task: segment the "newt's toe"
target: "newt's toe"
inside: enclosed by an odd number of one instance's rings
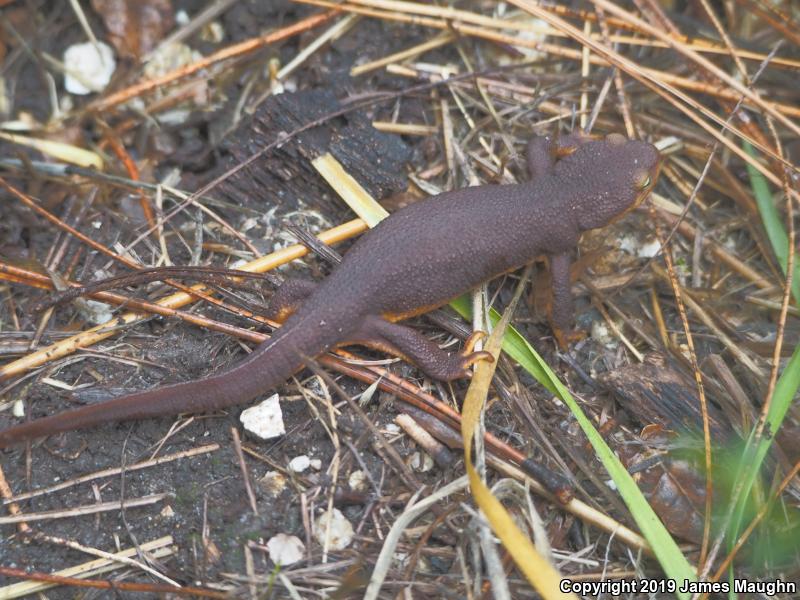
[[[428,373],[432,376],[443,381],[452,381],[471,377],[472,373],[469,369],[474,364],[479,361],[484,360],[493,361],[494,357],[488,351],[477,351],[466,353],[463,352],[457,355],[452,355],[445,365],[434,373]]]
[[[474,351],[476,344],[481,340],[487,337],[487,333],[481,330],[475,330],[466,341],[463,349],[461,353],[461,365],[465,372],[474,364],[482,360],[493,362],[494,358],[491,353],[482,350],[478,351]]]
[[[465,370],[474,364],[482,360],[485,360],[489,362],[494,362],[494,357],[490,352],[484,351],[479,351],[475,352],[471,352],[463,355],[462,363]]]
[[[474,349],[476,344],[481,340],[487,338],[487,332],[480,330],[476,330],[468,337],[466,341],[463,349],[461,355],[466,356],[472,353]]]

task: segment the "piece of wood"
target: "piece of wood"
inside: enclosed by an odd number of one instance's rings
[[[278,203],[290,210],[310,205],[332,215],[341,214],[342,206],[323,179],[311,165],[313,160],[329,151],[342,166],[372,197],[380,198],[406,189],[405,166],[410,157],[410,150],[398,136],[378,131],[363,111],[353,111],[300,134],[227,180],[219,189],[231,199],[245,196],[260,198],[267,206]],[[313,120],[321,118],[339,109],[341,105],[332,91],[320,89],[270,96],[253,115],[251,122],[240,125],[236,133],[223,143],[222,147],[230,153],[229,162],[224,166],[226,170],[245,160],[269,143]]]

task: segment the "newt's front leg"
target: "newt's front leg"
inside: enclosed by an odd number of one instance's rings
[[[550,320],[557,342],[562,349],[566,349],[569,344],[582,338],[584,334],[573,329],[574,317],[574,301],[571,290],[571,282],[570,271],[573,260],[570,252],[550,256],[549,262],[552,284],[552,303],[550,311]]]
[[[542,136],[537,136],[531,139],[526,148],[526,156],[529,175],[530,180],[535,180],[551,173],[557,161],[573,152],[581,145],[586,143],[592,139],[579,130],[558,136],[550,134]]]
[[[387,321],[381,317],[371,316],[364,320],[359,331],[345,343],[363,345],[399,356],[418,366],[425,374],[434,379],[449,381],[467,377],[467,368],[479,360],[493,360],[490,353],[482,351],[474,352],[473,348],[476,341],[483,336],[483,332],[476,332],[468,339],[461,353],[451,354],[439,348],[439,346],[412,328]]]

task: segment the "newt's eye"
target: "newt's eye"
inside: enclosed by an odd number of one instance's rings
[[[639,190],[643,190],[647,188],[652,184],[652,178],[648,173],[644,173],[637,179],[636,186]]]

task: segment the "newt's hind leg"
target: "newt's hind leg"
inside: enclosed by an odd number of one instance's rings
[[[308,298],[317,286],[317,282],[301,279],[286,279],[277,289],[273,294],[266,309],[266,317],[280,323],[284,321],[293,313],[294,313],[301,303]]]
[[[416,365],[430,378],[446,381],[467,377],[468,367],[479,360],[492,360],[491,354],[483,351],[473,352],[475,342],[483,336],[483,332],[476,332],[468,339],[462,352],[458,354],[451,354],[441,349],[433,342],[412,328],[387,321],[379,317],[371,316],[365,319],[359,330],[347,343],[358,344],[378,349],[401,357]]]

